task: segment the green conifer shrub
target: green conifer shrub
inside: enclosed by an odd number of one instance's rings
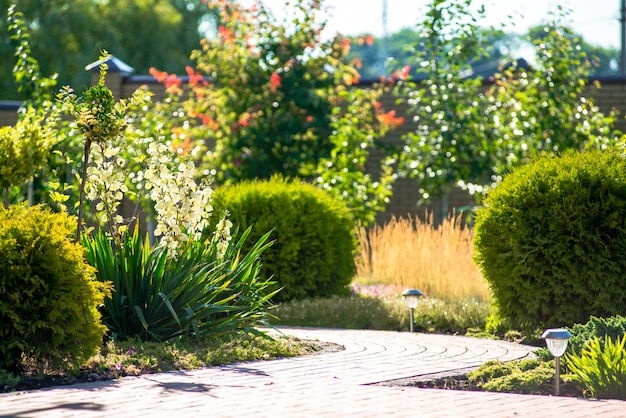
[[[606,336],[614,341],[616,341],[626,335],[626,317],[620,315],[616,315],[608,318],[601,318],[592,316],[588,322],[584,324],[576,324],[569,329],[572,335],[568,342],[568,351],[576,355],[580,355],[585,345],[594,338],[597,337],[601,348],[603,349]]]
[[[483,207],[477,214],[474,241],[476,252],[476,260],[491,288],[501,315],[529,331],[542,327],[565,326],[587,322],[592,315],[605,317],[624,312],[626,305],[626,283],[623,278],[626,271],[626,161],[618,153],[609,151],[591,151],[586,153],[569,152],[560,157],[542,157],[508,175],[488,196]]]
[[[333,295],[348,294],[348,286],[355,273],[354,258],[357,248],[353,219],[346,205],[314,186],[296,181],[289,181],[279,177],[274,177],[269,180],[245,182],[232,186],[218,188],[213,196],[214,216],[210,225],[216,225],[224,210],[229,211],[229,219],[242,230],[252,226],[248,242],[253,243],[268,231],[272,231],[271,237],[275,242],[262,256],[262,274],[276,282],[276,286],[284,289],[273,298],[275,302],[312,297],[327,297]]]
[[[94,269],[87,264],[84,257],[85,249],[71,240],[75,230],[74,219],[63,213],[54,213],[40,206],[13,205],[6,209],[0,208],[0,368],[19,372],[25,360],[36,363],[38,367],[71,369],[79,366],[99,349],[106,329],[101,323],[97,306],[101,304],[107,291],[107,285],[94,280]]]

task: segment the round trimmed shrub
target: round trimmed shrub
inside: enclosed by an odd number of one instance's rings
[[[97,307],[103,302],[106,288],[94,279],[94,269],[87,264],[84,257],[85,251],[82,246],[73,242],[71,238],[75,231],[75,222],[69,215],[54,213],[39,206],[14,205],[8,209],[0,208],[0,369],[20,372],[24,360],[35,362],[41,367],[66,369],[79,366],[99,349],[106,329],[100,322],[100,317]]]
[[[262,255],[262,275],[277,282],[276,286],[283,289],[272,298],[276,302],[304,298],[348,294],[348,287],[355,273],[354,258],[357,248],[353,219],[347,207],[327,193],[308,184],[275,177],[269,180],[245,182],[232,186],[218,188],[214,193],[212,203],[214,209],[211,225],[215,225],[225,210],[229,211],[229,218],[240,231],[253,226],[246,245],[256,242],[263,235],[271,230],[274,243]]]
[[[560,157],[542,157],[508,175],[486,198],[484,207],[477,214],[474,239],[476,260],[491,288],[500,314],[528,331],[543,327],[564,326],[587,322],[591,316],[607,317],[624,312],[626,303],[626,161],[615,152],[603,151],[591,151],[583,153],[570,152]]]

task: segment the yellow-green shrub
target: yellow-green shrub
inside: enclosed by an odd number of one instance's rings
[[[102,303],[106,289],[104,285],[94,280],[94,270],[85,261],[83,247],[71,241],[71,236],[75,233],[74,220],[66,214],[57,214],[38,206],[28,208],[24,205],[15,205],[6,210],[0,207],[0,369],[19,370],[25,358],[43,367],[55,368],[59,366],[75,367],[90,357],[101,345],[106,328],[101,324],[97,306]]]

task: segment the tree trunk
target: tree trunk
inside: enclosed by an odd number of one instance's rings
[[[80,236],[82,228],[83,206],[84,206],[85,190],[87,170],[89,159],[89,155],[91,140],[86,139],[84,155],[84,164],[82,172],[82,176],[80,189],[79,208],[78,218],[77,222],[76,243],[80,242]]]

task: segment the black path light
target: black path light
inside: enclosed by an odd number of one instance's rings
[[[419,297],[423,295],[419,290],[413,289],[408,289],[403,292],[402,296],[403,296],[405,302],[410,309],[410,333],[414,332],[414,309],[418,306]]]
[[[568,344],[568,340],[571,336],[571,334],[567,329],[561,328],[557,328],[553,329],[548,329],[541,335],[546,341],[547,346],[551,353],[555,358],[556,377],[555,380],[555,395],[559,396],[560,388],[560,365],[559,358],[565,353]]]

